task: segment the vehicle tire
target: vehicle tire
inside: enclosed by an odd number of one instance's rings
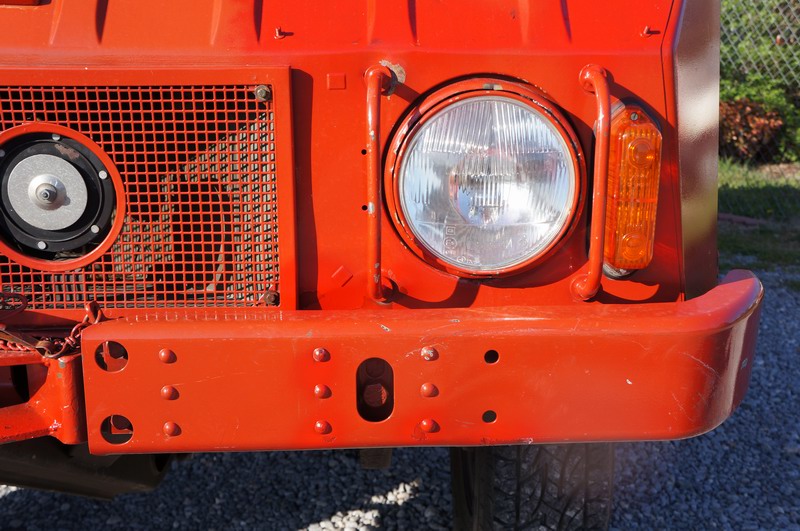
[[[451,448],[451,461],[454,526],[456,530],[482,531],[499,529],[508,530],[544,529],[552,530],[607,529],[609,521],[613,486],[613,444],[564,444],[465,448]]]

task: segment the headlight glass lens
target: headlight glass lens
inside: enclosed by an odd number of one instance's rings
[[[547,250],[563,231],[571,216],[577,190],[575,163],[563,135],[541,110],[513,98],[500,96],[471,97],[442,108],[418,127],[409,142],[399,167],[398,188],[401,210],[414,236],[435,256],[458,269],[477,272],[504,271],[527,262]]]

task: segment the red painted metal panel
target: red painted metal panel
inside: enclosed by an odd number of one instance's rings
[[[723,421],[743,398],[752,364],[762,289],[751,274],[738,272],[704,296],[685,303],[604,306],[520,307],[452,310],[237,313],[192,316],[181,312],[153,313],[150,317],[106,322],[87,329],[84,336],[84,363],[90,447],[94,453],[108,453],[423,445],[468,445],[558,441],[680,438],[707,431]],[[387,361],[394,371],[394,411],[388,419],[371,423],[358,415],[356,375],[361,362],[376,357]],[[104,372],[91,353],[112,338],[127,349],[128,363],[120,372]],[[133,437],[125,444],[110,444],[99,431],[107,416],[124,415],[133,425]],[[494,423],[481,421],[489,409],[497,414]],[[315,392],[323,385],[330,394]]]
[[[155,85],[204,82],[196,70],[257,64],[291,65],[293,109],[275,104],[275,112],[291,114],[275,120],[276,127],[294,127],[297,198],[295,213],[299,229],[296,265],[299,307],[337,309],[365,307],[363,287],[372,273],[363,257],[369,243],[366,225],[367,184],[363,132],[366,128],[366,87],[362,81],[364,70],[382,60],[401,66],[407,77],[381,105],[381,138],[392,138],[393,126],[415,107],[421,96],[456,79],[489,74],[527,81],[544,90],[562,110],[586,152],[590,153],[594,103],[575,81],[578,71],[589,62],[601,64],[610,71],[613,98],[635,97],[654,107],[654,117],[666,116],[660,52],[672,1],[662,0],[632,9],[625,1],[615,0],[599,5],[586,1],[565,3],[467,2],[418,3],[413,6],[357,1],[333,4],[268,2],[112,2],[104,12],[83,4],[56,1],[40,7],[0,11],[8,26],[27,29],[0,36],[0,48],[11,50],[0,62],[6,84],[46,84],[66,78],[83,78],[89,85],[107,69],[116,69],[113,82],[124,85],[128,76],[120,66],[150,69]],[[434,269],[407,250],[389,222],[381,227],[383,275],[399,285],[396,307],[491,306],[518,304],[570,304],[569,280],[586,265],[586,214],[582,215],[559,251],[533,270],[497,282],[469,283]],[[664,167],[655,260],[628,283],[609,282],[599,299],[608,302],[627,300],[673,301],[681,298],[673,197],[676,193],[677,172]],[[177,66],[194,65],[183,80]],[[330,75],[338,80],[333,90],[324,81]]]
[[[718,276],[716,231],[717,225],[719,104],[720,24],[707,22],[720,20],[720,1],[683,1],[671,19],[663,51],[665,92],[669,122],[674,125],[673,132],[676,136],[675,149],[669,150],[680,176],[676,226],[681,232],[681,263],[687,299],[703,293],[715,285]]]
[[[9,442],[44,436],[52,436],[67,444],[78,444],[86,440],[81,359],[79,355],[66,356],[57,360],[43,358],[36,352],[24,358],[21,354],[7,355],[0,351],[0,367],[26,363],[30,398],[23,403],[0,407],[0,443]]]
[[[761,292],[757,280],[738,276],[689,303],[675,302],[710,288],[715,280],[708,256],[714,229],[703,224],[697,249],[682,273],[681,184],[676,95],[673,57],[687,2],[658,0],[631,7],[625,0],[552,2],[456,0],[411,3],[352,0],[343,2],[158,1],[72,2],[56,0],[35,7],[0,6],[3,90],[9,93],[0,106],[2,128],[37,119],[75,127],[100,144],[137,184],[154,185],[153,172],[125,159],[132,152],[158,164],[158,153],[199,152],[169,147],[175,130],[167,119],[142,119],[161,133],[158,143],[135,136],[132,146],[103,142],[103,135],[125,134],[118,119],[70,117],[71,105],[89,112],[93,104],[175,97],[235,113],[247,90],[263,83],[273,88],[272,119],[261,120],[275,135],[274,159],[278,198],[244,205],[277,204],[281,307],[276,312],[228,302],[191,309],[177,281],[147,304],[131,307],[114,301],[118,281],[99,277],[83,286],[9,265],[0,280],[12,289],[40,285],[69,291],[71,299],[106,297],[105,314],[112,320],[86,328],[83,348],[89,406],[86,420],[94,452],[127,452],[491,443],[685,437],[711,428],[728,416],[747,390]],[[665,130],[653,263],[627,280],[603,279],[600,294],[589,304],[571,300],[570,280],[587,271],[588,209],[585,204],[557,249],[536,267],[502,279],[466,280],[435,268],[410,251],[387,220],[368,232],[369,172],[375,173],[376,157],[368,159],[365,69],[383,61],[405,75],[392,95],[381,99],[378,136],[388,140],[429,94],[461,79],[494,78],[533,85],[555,103],[591,161],[594,103],[575,80],[587,63],[607,69],[611,100],[636,100]],[[389,419],[371,423],[358,414],[357,376],[359,364],[375,356],[391,364],[395,407]],[[52,433],[50,413],[35,408],[72,401],[82,388],[76,377],[69,388],[41,387],[43,401],[0,408],[0,419],[16,418],[7,439]],[[71,328],[84,312],[42,300],[6,324]],[[375,271],[364,255],[380,240],[380,274],[398,285],[392,304],[375,304],[363,291]],[[116,373],[102,371],[94,353],[105,341],[119,341],[128,351],[127,365]],[[58,376],[57,366],[25,353],[0,353],[0,358],[45,370],[45,383]],[[125,445],[108,444],[99,429],[110,416],[112,436],[125,436],[129,419],[135,434]],[[69,443],[82,439],[76,415],[55,433]],[[707,188],[683,202],[697,213],[710,206]],[[179,207],[190,214],[202,212],[202,198],[178,197]],[[209,127],[224,129],[229,119],[209,116]],[[313,351],[328,348],[329,361],[314,362]],[[382,402],[387,383],[363,402]],[[687,267],[706,255],[698,275]],[[490,408],[498,417],[493,423],[481,421]],[[113,347],[101,351],[108,367]],[[237,200],[210,202],[235,208]],[[190,92],[208,86],[212,96]],[[706,185],[711,174],[693,176]]]

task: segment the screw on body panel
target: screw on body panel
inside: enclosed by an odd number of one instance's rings
[[[269,306],[277,306],[279,303],[279,294],[274,291],[268,291],[260,297],[259,304]]]
[[[254,90],[254,94],[257,101],[262,102],[272,101],[272,92],[271,88],[265,85],[258,85]]]

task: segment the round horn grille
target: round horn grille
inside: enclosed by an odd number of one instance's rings
[[[0,146],[0,232],[8,254],[16,261],[42,269],[48,269],[47,263],[64,265],[68,262],[78,266],[83,265],[114,237],[112,233],[117,227],[116,218],[121,212],[120,200],[113,166],[91,141],[79,134],[53,126],[59,132],[23,130],[7,136]],[[48,125],[38,124],[34,129],[46,129]]]

